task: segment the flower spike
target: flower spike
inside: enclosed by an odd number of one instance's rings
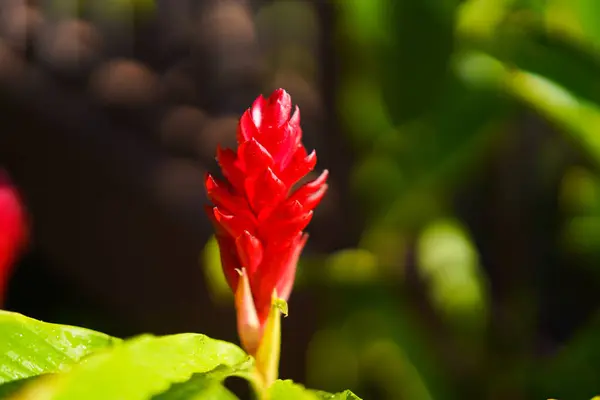
[[[315,151],[308,154],[301,142],[300,113],[298,107],[293,108],[290,95],[284,89],[278,89],[267,99],[260,95],[240,119],[237,132],[238,150],[217,148],[217,160],[227,182],[220,182],[208,174],[205,179],[205,187],[213,206],[206,209],[210,219],[214,224],[223,268],[227,281],[235,295],[238,323],[238,331],[242,345],[249,354],[261,358],[260,354],[273,354],[260,350],[274,345],[262,342],[273,334],[264,334],[266,325],[278,324],[279,318],[275,318],[272,304],[277,301],[287,301],[293,286],[298,259],[308,237],[303,231],[311,220],[314,209],[322,199],[327,189],[327,171],[323,171],[319,178],[292,191],[292,186],[314,169],[317,159]],[[263,371],[268,382],[273,375],[272,360],[257,360],[257,366],[270,364],[269,371]],[[273,298],[274,292],[279,298]]]

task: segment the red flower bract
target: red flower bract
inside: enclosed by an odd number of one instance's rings
[[[4,299],[5,291],[13,264],[16,258],[26,243],[28,235],[24,208],[19,195],[4,171],[0,170],[0,304]]]
[[[301,142],[300,114],[297,106],[291,116],[292,105],[290,96],[282,89],[278,89],[266,100],[261,94],[239,120],[237,135],[238,148],[236,153],[230,149],[217,148],[217,160],[227,181],[219,181],[207,173],[205,184],[210,199],[215,206],[206,209],[215,227],[224,273],[232,290],[237,293],[241,275],[247,279],[259,325],[263,326],[267,318],[274,292],[281,299],[287,300],[291,292],[295,276],[297,261],[308,237],[303,231],[312,218],[313,210],[325,194],[327,174],[326,170],[315,180],[292,191],[292,187],[316,166],[316,152],[308,154]],[[242,305],[236,303],[239,316]],[[255,343],[244,347],[254,347]]]

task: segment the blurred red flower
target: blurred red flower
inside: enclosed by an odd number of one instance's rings
[[[312,218],[313,210],[323,197],[327,189],[327,169],[316,179],[292,191],[293,186],[314,168],[317,160],[315,152],[308,154],[301,142],[300,114],[297,105],[291,118],[292,105],[290,96],[282,89],[277,89],[267,100],[261,95],[241,117],[237,133],[238,151],[217,148],[217,160],[227,181],[219,181],[207,173],[205,184],[208,195],[214,206],[207,206],[207,212],[215,227],[224,273],[230,286],[236,295],[236,307],[238,315],[238,329],[243,346],[251,355],[256,351],[271,306],[272,296],[287,300],[291,292],[294,281],[298,259],[308,237],[303,231]]]
[[[26,244],[28,236],[28,231],[24,207],[20,197],[16,189],[12,184],[7,174],[2,170],[0,170],[0,303],[2,303],[6,294],[6,290],[14,262],[19,254]]]

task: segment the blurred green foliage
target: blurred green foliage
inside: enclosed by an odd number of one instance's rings
[[[316,285],[327,289],[319,291],[321,330],[315,334],[308,350],[308,385],[334,391],[349,387],[364,397],[395,400],[446,399],[592,398],[600,392],[600,328],[597,315],[546,354],[539,355],[537,287],[529,287],[523,277],[529,273],[507,265],[514,287],[503,299],[497,299],[473,234],[455,211],[456,194],[481,174],[482,166],[501,155],[524,131],[516,128],[524,115],[535,115],[561,135],[537,155],[535,176],[544,184],[557,178],[561,189],[551,193],[558,205],[557,254],[573,257],[590,275],[600,279],[600,2],[593,0],[334,0],[336,17],[336,49],[340,67],[335,109],[356,156],[350,179],[351,190],[366,220],[358,246],[327,255],[304,256],[299,269],[298,285]],[[568,168],[557,167],[557,160],[572,159]],[[577,309],[577,298],[569,303]]]
[[[594,356],[600,349],[596,324],[585,327],[557,354],[542,358],[517,347],[504,355],[495,341],[503,335],[494,321],[490,283],[468,227],[455,217],[453,200],[459,187],[477,175],[480,164],[502,148],[518,118],[526,110],[536,113],[559,131],[566,143],[578,152],[583,164],[564,171],[560,206],[565,218],[561,242],[566,253],[580,255],[597,277],[600,252],[600,181],[597,173],[600,159],[600,3],[593,0],[443,0],[336,1],[339,18],[337,36],[342,66],[337,110],[358,157],[352,178],[352,190],[367,217],[359,250],[347,250],[327,257],[319,267],[343,270],[339,263],[348,264],[347,273],[365,279],[362,287],[349,277],[334,280],[336,273],[328,276],[337,289],[326,298],[333,308],[322,313],[325,321],[335,312],[337,322],[327,322],[324,330],[315,336],[309,357],[309,380],[329,389],[379,387],[375,392],[383,399],[526,398],[591,398],[600,391],[600,365]],[[524,316],[530,344],[535,346],[532,294],[518,291],[504,302]],[[360,339],[343,328],[358,318],[377,318],[359,323],[369,331]],[[330,375],[312,371],[327,359]]]

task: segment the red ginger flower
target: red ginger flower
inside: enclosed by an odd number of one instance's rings
[[[5,292],[12,266],[20,252],[26,243],[28,235],[24,208],[19,195],[7,176],[4,171],[0,170],[0,303],[4,300]]]
[[[291,118],[292,105],[290,96],[282,89],[278,89],[266,100],[261,94],[241,117],[237,133],[238,151],[217,148],[217,160],[227,181],[223,183],[207,173],[205,184],[210,200],[214,203],[214,207],[207,206],[207,212],[215,227],[223,269],[229,285],[236,295],[236,306],[238,314],[238,329],[242,344],[251,355],[256,351],[270,310],[273,295],[287,301],[292,289],[298,259],[307,239],[303,231],[312,218],[313,211],[326,192],[327,169],[316,179],[293,191],[291,187],[316,167],[316,152],[308,154],[301,142],[300,114],[297,105]]]

